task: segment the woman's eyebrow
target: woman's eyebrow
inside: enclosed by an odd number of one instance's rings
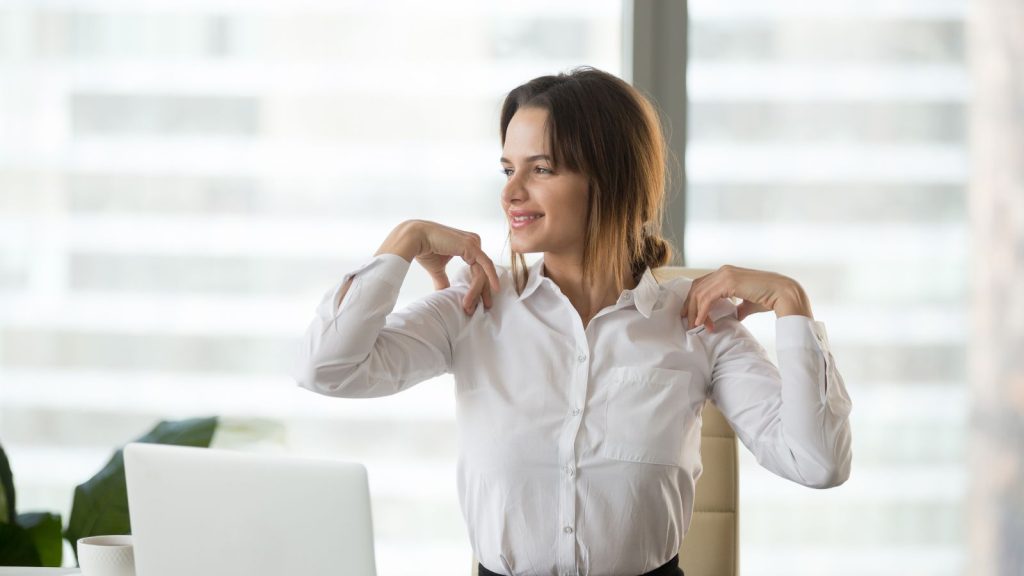
[[[546,160],[550,162],[553,160],[549,155],[542,154],[540,155],[536,155],[530,156],[526,158],[526,162],[532,162],[538,160]],[[511,163],[511,161],[504,157],[500,157],[500,162],[505,163]]]

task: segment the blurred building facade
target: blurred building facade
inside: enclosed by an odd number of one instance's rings
[[[969,9],[970,66],[973,91],[970,118],[972,170],[970,190],[971,264],[971,341],[968,349],[972,395],[970,419],[971,426],[969,462],[972,480],[968,502],[971,574],[1009,576],[1024,574],[1024,446],[1024,308],[1024,65],[1024,43],[1019,32],[1024,28],[1024,6],[1011,0],[975,0]]]
[[[471,554],[456,497],[454,405],[451,380],[439,378],[398,397],[369,401],[339,401],[298,390],[286,372],[322,292],[373,254],[390,229],[407,218],[424,218],[479,232],[493,255],[504,249],[497,111],[506,91],[530,78],[585,63],[620,73],[622,4],[618,1],[549,3],[403,2],[123,2],[94,0],[83,2],[6,2],[0,8],[0,436],[11,457],[21,508],[68,512],[73,488],[99,470],[115,448],[147,431],[158,419],[213,415],[280,423],[261,448],[364,461],[370,470],[380,573],[450,574],[469,565]],[[400,306],[432,289],[427,276],[413,267]]]
[[[958,1],[840,2],[691,0],[689,32],[686,255],[690,266],[713,267],[725,263],[780,272],[799,280],[810,294],[816,319],[825,321],[836,358],[853,400],[853,474],[845,486],[821,493],[802,489],[763,472],[746,452],[741,460],[741,561],[744,574],[777,575],[919,574],[933,576],[973,573],[966,568],[967,429],[969,397],[965,347],[968,339],[967,290],[967,136],[966,3]],[[744,322],[766,344],[774,339],[774,318],[762,314]]]
[[[319,297],[345,272],[371,256],[390,228],[406,218],[431,218],[482,234],[486,250],[506,261],[496,118],[504,92],[527,79],[584,64],[623,74],[629,5],[611,1],[498,3],[332,2],[73,2],[25,1],[0,4],[0,437],[12,458],[21,508],[67,511],[73,487],[96,472],[114,449],[161,419],[214,414],[279,422],[284,432],[264,448],[365,461],[370,471],[381,574],[452,574],[469,568],[469,550],[454,487],[455,434],[452,383],[443,377],[391,398],[363,401],[332,400],[295,389],[285,371]],[[842,2],[700,0],[690,3],[686,253],[689,266],[731,264],[779,271],[802,281],[824,322],[854,400],[854,476],[838,490],[818,492],[787,484],[743,460],[741,558],[744,574],[964,574],[965,570],[966,429],[966,81],[963,1]],[[428,278],[414,267],[402,292],[400,306],[432,289]],[[772,319],[765,314],[745,322],[772,349]]]

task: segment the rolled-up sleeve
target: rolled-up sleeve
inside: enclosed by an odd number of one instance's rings
[[[793,315],[776,319],[776,344],[778,368],[772,363],[763,347],[737,319],[734,312],[715,320],[715,331],[703,333],[709,351],[711,370],[711,399],[729,421],[741,440],[765,468],[780,476],[810,487],[825,488],[841,485],[849,478],[852,456],[849,417],[852,404],[830,348],[824,324],[805,316]]]
[[[292,376],[299,386],[326,395],[355,398],[379,397],[393,394],[425,380],[450,371],[453,339],[461,324],[459,301],[466,288],[459,286],[435,292],[399,311],[394,311],[401,286],[411,263],[398,255],[382,254],[347,274],[324,294],[302,339],[292,369]],[[339,294],[350,278],[353,282],[342,300]]]

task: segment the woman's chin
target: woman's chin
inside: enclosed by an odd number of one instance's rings
[[[522,254],[540,253],[547,250],[546,244],[543,240],[543,235],[539,235],[531,233],[533,231],[518,230],[512,229],[510,237],[510,247],[512,251]]]
[[[526,243],[516,244],[518,243],[512,243],[511,248],[514,252],[521,254],[529,254],[541,252],[543,251],[543,249]]]

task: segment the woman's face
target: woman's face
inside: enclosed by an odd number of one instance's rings
[[[546,129],[547,111],[536,107],[523,107],[516,112],[508,125],[501,160],[502,168],[508,179],[501,196],[502,206],[511,229],[511,249],[520,253],[544,252],[582,257],[588,205],[588,183],[585,175],[563,168],[554,170]]]

